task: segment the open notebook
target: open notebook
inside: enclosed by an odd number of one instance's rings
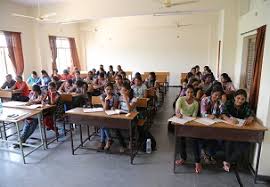
[[[12,112],[4,113],[3,112],[0,116],[0,119],[5,119],[16,120],[23,116],[30,114],[29,112],[19,112],[18,111],[14,112],[10,113]]]
[[[173,123],[180,124],[184,125],[182,124],[184,124],[191,121],[195,120],[197,118],[193,117],[184,116],[181,118],[179,118],[175,116],[174,116],[171,118],[167,120]]]
[[[83,109],[84,114],[85,113],[88,113],[101,112],[103,111],[103,108],[99,107],[101,108],[87,108]]]
[[[115,110],[107,110],[104,112],[108,115],[112,115],[123,114],[127,114],[128,112],[123,110],[117,109]]]

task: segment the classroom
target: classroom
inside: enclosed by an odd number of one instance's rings
[[[270,0],[81,0],[0,0],[0,68],[4,72],[0,72],[0,187],[45,187],[104,186],[155,187],[192,186],[196,187],[247,186],[265,187],[270,186],[270,134],[268,130],[270,126],[270,51]]]

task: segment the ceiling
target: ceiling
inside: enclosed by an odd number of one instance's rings
[[[28,6],[36,6],[38,4],[38,0],[11,0],[10,1],[20,4]],[[69,0],[39,0],[40,1],[40,5],[47,5],[56,4],[64,2],[66,2]]]

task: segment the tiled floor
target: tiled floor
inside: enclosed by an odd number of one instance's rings
[[[202,173],[198,175],[193,173],[193,167],[180,168],[181,174],[173,174],[173,159],[174,139],[172,135],[167,132],[167,120],[172,113],[172,103],[175,97],[177,90],[176,88],[171,88],[165,99],[165,102],[158,112],[155,118],[155,122],[151,130],[157,141],[158,146],[158,150],[151,154],[140,154],[135,159],[135,165],[129,165],[129,156],[99,153],[88,150],[80,150],[77,155],[71,156],[70,142],[69,137],[61,142],[52,144],[48,150],[39,150],[31,155],[25,160],[29,163],[24,165],[17,154],[0,151],[0,187],[73,187],[96,186],[103,187],[107,186],[114,187],[172,187],[176,186],[187,187],[195,186],[206,187],[228,187],[239,186],[233,172],[226,174],[220,167],[209,168],[205,167]],[[270,186],[269,184],[254,185],[252,176],[247,172],[239,172],[244,186],[257,186],[259,187]]]

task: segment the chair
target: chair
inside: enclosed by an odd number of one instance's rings
[[[72,103],[73,99],[71,94],[67,94],[65,93],[60,95],[60,99],[64,104],[64,110],[65,112],[70,108],[72,108]],[[66,123],[67,121],[68,123],[68,118],[66,117],[69,117],[65,114],[64,114],[62,118],[64,123],[63,124],[65,136],[66,136],[66,132],[67,132],[65,127]]]
[[[91,105],[94,106],[98,106],[102,105],[101,98],[100,100],[100,96],[92,96],[91,99]]]
[[[142,119],[138,119],[138,121],[137,125],[140,126],[144,126],[148,121],[149,117],[149,113],[150,113],[148,109],[148,101],[151,99],[147,98],[138,98],[137,100],[136,107],[140,114],[140,116],[144,116],[143,117]],[[145,118],[144,115],[145,111],[146,113]]]

